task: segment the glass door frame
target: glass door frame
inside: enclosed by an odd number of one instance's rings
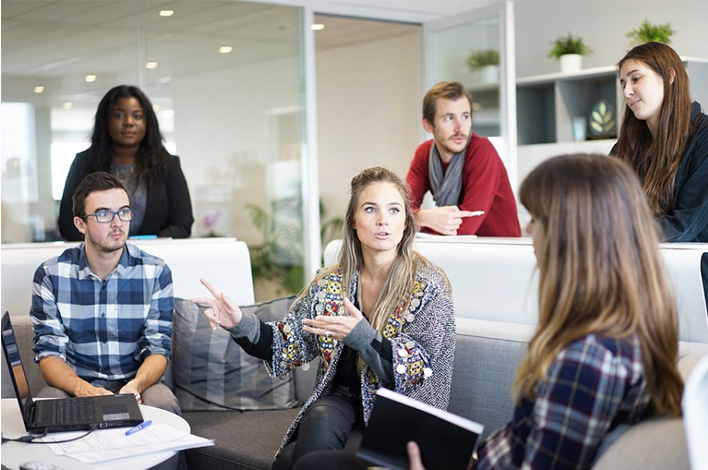
[[[304,249],[304,277],[306,283],[313,277],[322,264],[321,257],[321,249],[319,203],[319,181],[317,115],[315,33],[310,27],[314,22],[315,10],[310,7],[301,7],[301,13],[302,19],[301,23],[302,31],[301,35],[303,58],[303,86],[304,112],[301,145],[301,190],[302,194]]]
[[[303,93],[304,101],[301,172],[304,234],[304,271],[306,281],[313,277],[322,264],[321,252],[319,201],[319,180],[317,114],[315,33],[309,26],[314,23],[315,14],[347,16],[354,18],[422,24],[421,15],[405,11],[387,10],[369,6],[358,6],[339,4],[302,5],[302,38],[304,89]],[[271,0],[254,0],[265,3]]]
[[[429,66],[432,44],[432,34],[440,31],[492,17],[497,17],[499,22],[500,66],[500,119],[501,137],[504,143],[504,154],[500,156],[506,166],[512,188],[515,194],[518,186],[517,151],[516,106],[515,38],[514,33],[514,10],[512,0],[504,1],[456,15],[437,20],[422,22],[422,47],[423,55],[421,63],[423,80],[423,90],[421,90],[421,100],[429,87],[432,86]]]

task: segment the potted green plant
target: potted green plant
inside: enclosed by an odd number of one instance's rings
[[[582,56],[592,53],[592,51],[585,43],[581,36],[573,36],[570,32],[568,35],[559,37],[552,43],[553,47],[549,53],[549,57],[559,59],[561,67],[561,72],[566,73],[576,72],[582,68]]]
[[[466,62],[471,71],[475,74],[478,82],[485,83],[494,83],[499,81],[499,51],[495,49],[472,51],[468,57]]]
[[[666,44],[670,44],[670,38],[675,32],[669,23],[665,24],[657,25],[650,24],[646,18],[639,27],[630,31],[626,34],[631,40],[631,45],[634,46],[648,42],[660,42]]]
[[[302,209],[302,200],[298,197],[280,199],[273,202],[270,211],[253,203],[244,206],[252,222],[261,234],[263,241],[259,244],[250,244],[249,248],[253,276],[257,297],[263,299],[270,298],[274,295],[289,295],[299,292],[306,281],[303,264],[303,232],[302,225],[298,217]],[[337,238],[341,238],[344,221],[340,216],[324,220],[325,212],[324,205],[320,201],[320,214],[322,221],[320,233],[322,246]],[[274,289],[268,296],[261,297],[261,292]]]

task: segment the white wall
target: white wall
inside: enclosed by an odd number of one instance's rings
[[[319,163],[321,198],[327,210],[324,219],[344,215],[349,198],[348,191],[351,178],[366,168],[379,165],[388,167],[404,178],[416,147],[420,142],[421,88],[420,49],[418,33],[412,33],[396,37],[323,51],[317,54],[317,96]]]
[[[197,73],[175,79],[173,84],[175,109],[184,110],[175,116],[175,139],[191,194],[195,219],[192,236],[203,235],[202,217],[208,212],[221,209],[224,218],[215,231],[221,234],[233,235],[250,243],[261,240],[243,207],[248,203],[255,203],[265,208],[270,201],[279,195],[271,183],[273,174],[286,158],[291,158],[296,166],[300,155],[283,155],[278,144],[280,116],[285,112],[292,113],[299,117],[291,124],[299,129],[302,98],[300,80],[300,65],[297,58],[293,57],[213,72]],[[299,171],[290,174],[299,183]],[[208,123],[208,133],[196,130],[205,128],[204,122]]]
[[[670,23],[675,32],[671,45],[681,56],[708,57],[708,1],[700,0],[646,1],[632,0],[533,0],[535,1],[515,1],[516,65],[517,77],[557,72],[561,69],[556,59],[547,58],[553,42],[558,37],[570,33],[581,36],[593,50],[592,54],[583,58],[583,68],[616,64],[630,48],[630,40],[626,36],[627,32],[636,28],[646,19],[653,24]]]

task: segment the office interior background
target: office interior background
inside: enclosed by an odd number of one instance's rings
[[[465,64],[466,57],[474,50],[497,49],[501,56],[498,79],[478,85],[473,130],[492,138],[507,166],[515,190],[524,174],[542,158],[572,151],[609,151],[611,140],[573,142],[561,127],[526,146],[524,125],[534,119],[554,127],[545,98],[554,93],[550,84],[559,73],[559,62],[548,57],[554,39],[569,32],[582,37],[594,52],[583,58],[583,70],[598,70],[599,87],[611,95],[617,93],[612,68],[631,46],[625,34],[645,21],[670,24],[675,31],[671,45],[684,57],[694,58],[691,80],[706,83],[703,59],[708,59],[708,2],[701,0],[655,1],[626,0],[408,1],[262,1],[206,0],[192,1],[124,0],[2,0],[2,243],[51,241],[57,239],[56,220],[64,180],[75,154],[88,147],[97,103],[110,88],[121,83],[139,86],[154,103],[168,150],[179,156],[190,190],[195,218],[192,237],[231,236],[257,247],[278,237],[287,241],[276,248],[276,256],[283,264],[303,266],[309,275],[320,265],[322,241],[320,230],[345,214],[350,179],[364,168],[383,164],[404,177],[416,146],[427,137],[421,126],[421,100],[428,87],[441,80],[459,80],[472,85],[479,79]],[[265,215],[268,225],[258,224],[256,214]],[[519,113],[522,99],[528,109]]]

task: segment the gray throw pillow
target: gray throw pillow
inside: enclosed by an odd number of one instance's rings
[[[235,410],[266,410],[291,408],[299,405],[295,397],[295,386],[292,373],[284,380],[269,377],[262,361],[245,353],[226,330],[219,328],[212,332],[209,322],[202,314],[199,307],[185,299],[175,298],[174,331],[172,352],[173,360],[172,369],[175,395],[179,399],[182,411]],[[291,296],[259,304],[241,307],[242,311],[255,313],[262,321],[276,321],[284,318],[295,297]]]

